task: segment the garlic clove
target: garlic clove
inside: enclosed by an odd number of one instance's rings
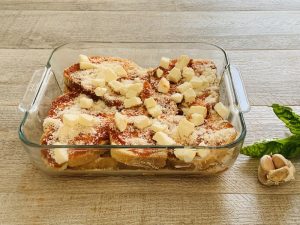
[[[274,154],[273,156],[272,154],[272,159],[275,167],[276,169],[279,168],[289,165],[288,164],[287,160],[281,155],[279,154]]]

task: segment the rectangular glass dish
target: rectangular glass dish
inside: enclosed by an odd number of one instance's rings
[[[36,166],[49,174],[58,175],[74,175],[79,174],[92,175],[111,174],[120,175],[124,174],[128,175],[147,174],[185,174],[208,175],[216,174],[230,168],[236,159],[243,144],[246,134],[246,128],[243,117],[243,113],[248,112],[250,107],[240,74],[236,67],[230,65],[226,52],[221,47],[206,43],[114,43],[92,42],[77,42],[63,45],[55,49],[51,54],[45,68],[35,71],[22,101],[19,106],[20,110],[25,113],[19,128],[19,136],[25,149]],[[114,56],[129,59],[141,66],[147,68],[157,66],[161,57],[176,58],[180,55],[186,54],[192,58],[210,59],[215,63],[217,70],[217,76],[220,80],[220,100],[230,111],[228,120],[234,127],[238,134],[235,140],[228,144],[221,146],[170,146],[148,145],[133,145],[129,146],[119,145],[41,145],[40,141],[43,134],[43,122],[47,115],[50,107],[53,100],[64,92],[64,69],[77,62],[79,53],[90,56]],[[198,158],[197,163],[192,163],[176,162],[176,166],[172,160],[168,160],[163,168],[145,168],[129,166],[116,162],[111,162],[109,158],[105,158],[105,162],[95,168],[91,169],[87,166],[75,169],[73,168],[53,168],[47,165],[42,157],[42,151],[61,148],[68,149],[79,153],[82,151],[93,153],[95,151],[105,151],[109,153],[112,148],[114,151],[129,150],[142,150],[146,151],[157,150],[166,151],[170,154],[173,154],[174,149],[182,148],[187,149],[192,149],[197,152]],[[102,165],[112,165],[103,167]]]

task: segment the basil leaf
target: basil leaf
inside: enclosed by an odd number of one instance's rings
[[[300,134],[300,116],[293,112],[293,111],[290,107],[282,106],[278,104],[273,104],[272,107],[274,112],[278,118],[284,122],[287,128],[289,128],[291,133],[296,134]]]
[[[278,153],[283,155],[284,157],[289,158],[293,158],[300,157],[300,135],[292,135],[292,136],[282,139],[276,139],[268,141],[264,141],[255,143],[253,145],[247,146],[241,149],[241,153],[252,157],[262,157],[262,156],[267,154],[269,155]]]

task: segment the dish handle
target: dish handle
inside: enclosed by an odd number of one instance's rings
[[[33,75],[31,78],[27,87],[24,95],[18,107],[21,112],[25,112],[30,110],[35,100],[35,98],[43,80],[45,72],[46,72],[47,68],[42,68],[44,69],[41,69],[34,71]]]
[[[234,90],[237,96],[238,103],[239,105],[240,111],[244,113],[249,112],[251,107],[249,102],[245,88],[240,71],[238,69],[235,65],[229,65],[229,69],[231,74],[232,81]]]

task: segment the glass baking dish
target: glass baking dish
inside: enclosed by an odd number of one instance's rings
[[[34,72],[22,101],[18,108],[25,113],[19,128],[19,136],[25,149],[36,166],[49,174],[56,175],[75,175],[80,174],[91,175],[112,174],[119,175],[124,174],[128,175],[147,174],[186,174],[209,175],[218,173],[227,170],[235,161],[243,144],[246,133],[246,128],[243,117],[243,113],[248,112],[250,107],[240,74],[236,67],[230,64],[226,52],[221,48],[215,45],[201,42],[193,43],[114,43],[92,42],[77,42],[63,45],[53,50],[45,67]],[[177,58],[180,55],[184,54],[188,55],[192,58],[200,58],[213,60],[217,68],[217,75],[220,80],[220,101],[230,109],[229,121],[232,123],[238,132],[238,136],[232,143],[221,146],[143,146],[89,145],[41,145],[40,141],[43,131],[43,121],[47,114],[52,101],[64,91],[63,73],[64,69],[77,62],[79,54],[84,54],[90,56],[115,56],[129,59],[146,68],[153,67],[158,64],[161,57]],[[86,151],[90,152],[102,150],[110,151],[112,149],[117,150],[127,149],[162,150],[171,153],[177,148],[181,148],[194,149],[203,156],[197,164],[191,164],[173,165],[172,160],[168,160],[165,166],[161,169],[130,167],[115,163],[109,168],[103,168],[99,166],[90,170],[89,167],[78,169],[71,168],[57,169],[47,166],[41,157],[42,153],[45,149],[53,149],[55,148],[62,148],[71,149],[75,151]]]

